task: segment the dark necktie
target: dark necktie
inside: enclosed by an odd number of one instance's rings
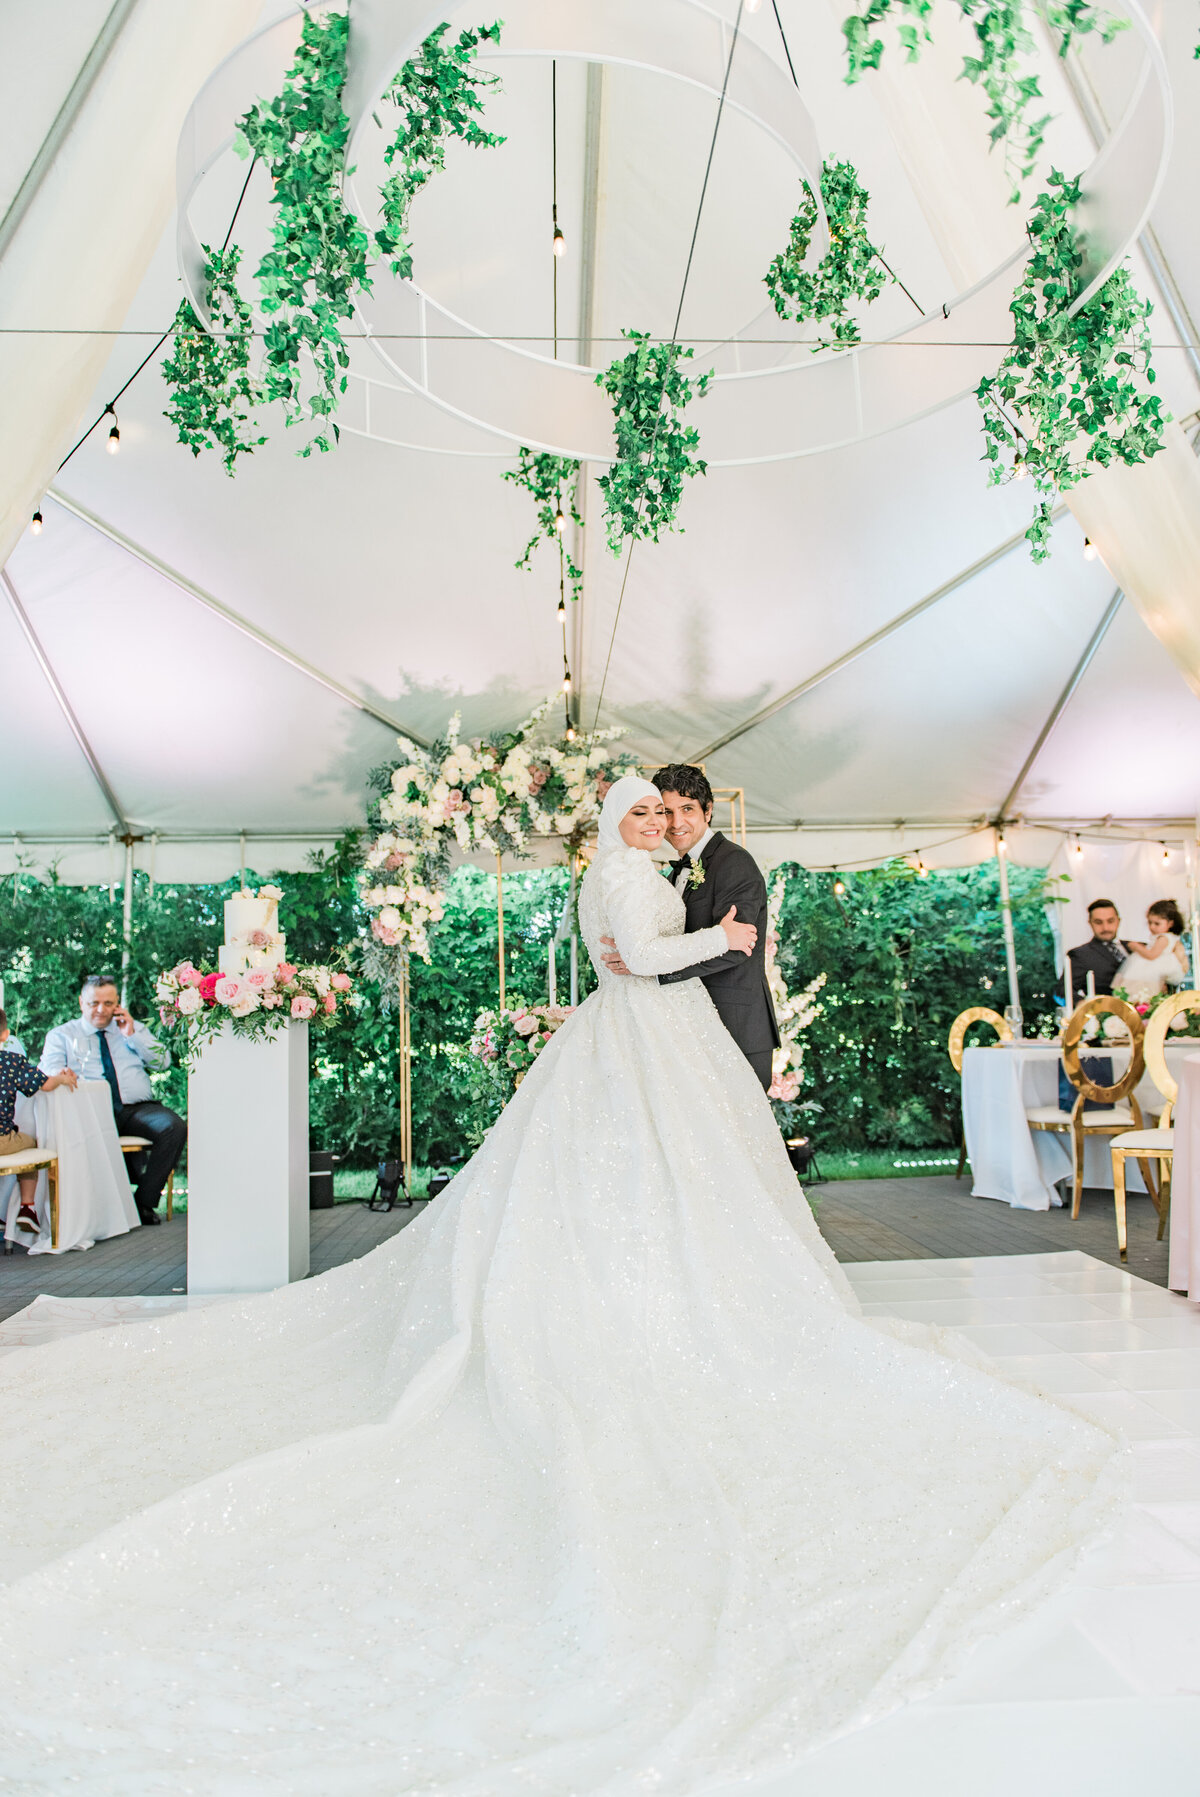
[[[122,1103],[116,1071],[105,1031],[98,1031],[98,1038],[104,1075],[111,1089],[114,1115],[121,1109]]]
[[[684,855],[682,858],[672,863],[670,870],[671,883],[675,884],[681,871],[691,868],[692,864],[690,855]]]

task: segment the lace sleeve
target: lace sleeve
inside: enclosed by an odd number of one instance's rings
[[[687,935],[661,935],[654,904],[655,892],[647,889],[647,880],[657,882],[661,876],[623,861],[612,863],[605,871],[605,903],[611,931],[622,959],[632,974],[655,977],[715,958],[729,947],[724,931],[719,925]]]

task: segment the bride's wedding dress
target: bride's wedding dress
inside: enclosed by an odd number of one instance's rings
[[[798,1190],[762,1091],[698,981],[660,987],[652,976],[722,949],[703,932],[682,941],[683,903],[640,849],[603,853],[583,882],[580,921],[601,985],[547,1047],[471,1163],[414,1223],[366,1258],[280,1292],[28,1349],[0,1360],[6,1457],[0,1784],[21,1792],[282,1794],[318,1797],[517,1797],[693,1793],[793,1762],[817,1739],[881,1712],[959,1664],[974,1636],[1008,1621],[1056,1580],[1112,1508],[1116,1443],[1084,1420],[996,1378],[929,1332],[863,1319]],[[613,934],[636,977],[615,977],[598,964],[602,935]]]

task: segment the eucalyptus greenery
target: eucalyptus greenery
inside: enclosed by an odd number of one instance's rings
[[[829,228],[830,248],[814,269],[804,268],[818,214],[816,201],[808,182],[803,183],[802,203],[791,224],[788,247],[772,261],[764,280],[779,318],[830,323],[829,335],[817,335],[812,350],[848,348],[862,341],[858,326],[848,309],[851,300],[873,302],[890,276],[867,232],[868,195],[850,162],[823,162],[820,179],[821,193]]]
[[[534,550],[544,541],[556,543],[562,556],[572,600],[579,599],[584,571],[572,559],[558,525],[558,516],[571,520],[582,529],[585,522],[577,508],[576,494],[581,465],[579,460],[547,453],[536,453],[523,446],[519,450],[519,467],[504,472],[501,478],[528,492],[536,504],[538,527],[515,565],[517,569],[528,570]]]
[[[662,529],[674,529],[685,480],[706,472],[706,463],[696,455],[700,438],[696,428],[682,424],[680,414],[696,393],[703,397],[713,376],[712,371],[692,379],[678,365],[694,353],[674,342],[653,344],[649,334],[627,329],[621,333],[634,347],[595,378],[612,399],[617,458],[597,483],[605,496],[605,519],[609,548],[618,556],[627,538],[658,541]]]
[[[256,103],[240,122],[235,145],[241,154],[256,153],[269,167],[274,185],[273,245],[256,270],[263,312],[274,319],[265,332],[261,381],[265,398],[282,402],[288,426],[311,418],[329,421],[299,452],[328,451],[339,434],[333,418],[346,387],[349,358],[339,326],[352,316],[356,294],[370,287],[367,232],[345,203],[342,190],[349,125],[342,103],[348,39],[348,15],[331,12],[323,21],[306,14],[297,54],[278,97]],[[318,387],[305,396],[302,350],[311,356]]]
[[[1006,172],[1012,184],[1012,201],[1018,200],[1020,182],[1033,173],[1052,114],[1034,114],[1035,104],[1043,99],[1036,74],[1024,73],[1024,61],[1036,47],[1030,26],[1035,15],[1029,0],[954,0],[976,35],[978,55],[965,57],[962,76],[985,91],[992,143],[1003,142]],[[919,60],[922,43],[933,41],[928,23],[932,0],[870,0],[842,22],[847,51],[847,83],[856,82],[867,70],[879,68],[885,45],[874,29],[888,17],[896,22],[898,40],[909,62]],[[1128,23],[1083,0],[1039,0],[1037,11],[1056,36],[1059,56],[1065,57],[1075,36],[1098,30],[1106,43]]]
[[[1027,535],[1035,561],[1048,555],[1053,498],[1085,477],[1090,468],[1143,462],[1161,450],[1164,419],[1161,400],[1141,384],[1154,382],[1148,321],[1153,307],[1139,296],[1126,267],[1118,267],[1086,305],[1070,318],[1067,308],[1086,278],[1083,240],[1072,218],[1080,197],[1080,180],[1051,171],[1048,190],[1039,196],[1027,227],[1032,251],[1011,303],[1015,337],[995,376],[984,379],[976,391],[984,419],[985,451],[992,485],[1029,475],[1041,497]]]
[[[241,254],[236,244],[217,252],[205,245],[205,283],[211,330],[205,329],[187,298],[181,302],[173,325],[172,352],[162,365],[162,373],[173,394],[163,414],[177,430],[178,438],[197,457],[206,446],[220,450],[227,473],[233,476],[238,455],[251,452],[267,438],[250,434],[249,415],[263,400],[261,387],[249,372],[253,331],[251,310],[235,284]]]
[[[374,234],[376,243],[396,276],[410,278],[413,270],[412,248],[408,235],[411,203],[418,192],[444,166],[446,141],[453,136],[475,147],[493,147],[505,142],[503,137],[484,130],[476,117],[483,111],[483,92],[500,84],[498,76],[482,73],[473,66],[478,44],[486,39],[499,43],[502,22],[463,30],[449,46],[442,41],[451,26],[444,21],[423,42],[417,55],[405,63],[384,97],[400,111],[401,121],[383,156],[393,172],[380,188],[384,226]]]

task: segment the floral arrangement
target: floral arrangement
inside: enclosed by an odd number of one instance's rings
[[[572,1013],[575,1007],[545,1004],[530,1006],[518,998],[513,1008],[483,1011],[476,1017],[468,1046],[470,1053],[502,1081],[509,1096],[557,1031]]]
[[[772,886],[768,900],[768,922],[766,956],[766,970],[782,1044],[773,1054],[772,1082],[767,1094],[776,1107],[777,1120],[786,1137],[797,1126],[803,1114],[820,1108],[816,1101],[799,1099],[803,1078],[803,1045],[799,1037],[823,1011],[816,997],[828,980],[825,973],[818,975],[798,994],[790,995],[778,962],[779,924],[785,889],[784,881],[777,877]]]
[[[443,736],[425,750],[401,736],[399,760],[376,770],[371,779],[380,795],[371,812],[372,837],[364,855],[363,899],[372,916],[371,933],[376,947],[429,959],[428,926],[442,917],[453,848],[521,857],[531,837],[557,835],[577,847],[594,822],[608,785],[638,765],[634,756],[610,746],[623,730],[601,730],[580,741],[569,734],[549,741],[540,738],[537,728],[555,701],[551,697],[513,731],[463,742],[457,713]],[[377,955],[368,955],[367,971],[374,977],[387,977]]]
[[[1173,994],[1169,991],[1162,991],[1149,995],[1135,995],[1122,987],[1114,987],[1112,995],[1131,1006],[1140,1017],[1148,1020],[1165,1000]],[[1193,1012],[1180,1012],[1168,1023],[1168,1031],[1175,1033],[1186,1033],[1190,1035],[1200,1035],[1200,1014]],[[1122,1029],[1124,1025],[1115,1016],[1104,1019],[1105,1031],[1110,1022]]]
[[[236,976],[186,960],[159,975],[155,986],[160,1018],[176,1059],[186,1067],[228,1022],[236,1035],[265,1037],[292,1020],[307,1022],[325,1028],[356,1001],[349,974],[326,966],[301,967],[284,961],[273,966],[251,967]]]

